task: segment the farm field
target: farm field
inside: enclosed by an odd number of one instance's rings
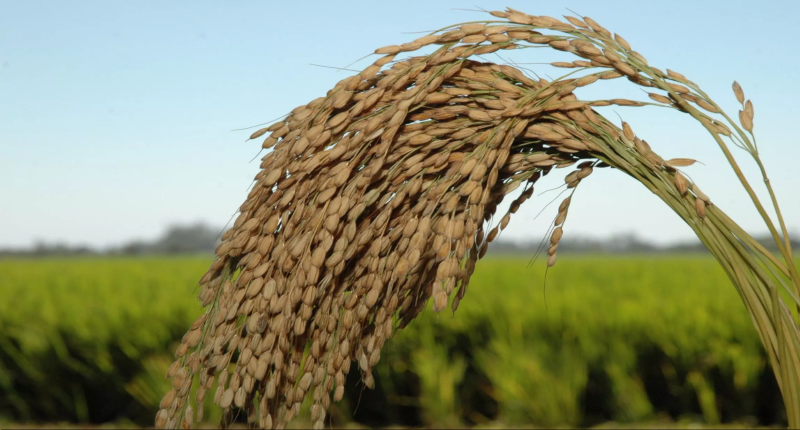
[[[785,423],[779,392],[752,323],[731,283],[713,259],[704,255],[643,257],[566,255],[546,274],[543,260],[530,265],[528,257],[496,257],[480,262],[458,312],[426,310],[405,329],[397,331],[382,353],[374,390],[362,389],[353,370],[344,400],[331,411],[333,425],[428,427],[554,426],[665,425],[769,425]],[[0,423],[108,423],[149,426],[169,381],[163,379],[175,346],[193,319],[202,313],[196,298],[196,281],[212,260],[202,257],[0,260]],[[212,425],[217,418],[208,395],[205,421]]]

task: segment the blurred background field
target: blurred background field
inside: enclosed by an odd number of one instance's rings
[[[738,295],[715,261],[704,254],[668,255],[611,255],[567,254],[545,275],[543,261],[529,265],[532,254],[497,254],[480,263],[458,312],[428,310],[390,340],[381,358],[375,390],[362,388],[356,371],[351,372],[345,398],[331,413],[332,426],[469,427],[667,425],[786,425],[781,398],[757,335]],[[0,423],[81,423],[150,426],[162,394],[168,389],[164,376],[177,344],[187,327],[202,311],[196,299],[196,281],[212,261],[207,255],[187,256],[7,258],[0,261]],[[217,415],[208,401],[205,422],[214,423]]]

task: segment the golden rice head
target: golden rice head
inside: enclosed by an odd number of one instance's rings
[[[628,76],[639,85],[653,85],[635,70],[647,61],[635,52],[614,54],[596,44],[575,39],[575,34],[611,41],[611,34],[590,18],[567,18],[568,23],[550,17],[532,16],[511,9],[491,14],[510,20],[506,25],[467,24],[408,43],[377,49],[380,58],[360,72],[337,83],[326,95],[297,108],[280,121],[250,135],[269,150],[262,160],[254,185],[215,252],[217,257],[200,280],[200,299],[207,312],[194,323],[184,337],[167,375],[173,384],[161,402],[156,427],[190,426],[203,418],[200,403],[208,391],[223,411],[223,425],[229,425],[238,412],[246,412],[248,421],[264,428],[285,427],[298,413],[305,398],[312,396],[311,418],[315,428],[324,428],[331,402],[341,400],[350,363],[355,362],[366,387],[374,386],[373,367],[380,361],[380,351],[392,334],[415,318],[430,303],[435,311],[459,308],[478,260],[510,222],[511,215],[532,196],[534,184],[553,169],[579,165],[567,178],[567,187],[573,189],[597,167],[597,156],[636,149],[660,168],[664,162],[625,125],[619,129],[592,110],[598,105],[642,106],[640,102],[623,99],[579,101],[572,91],[600,80]],[[531,78],[511,66],[473,61],[469,57],[528,44],[545,44],[583,57],[569,67],[601,68],[601,72],[554,82]],[[561,204],[548,251],[548,266],[553,266],[570,199]],[[502,199],[522,186],[523,191],[497,223],[493,218]],[[430,45],[440,45],[432,54],[397,59],[399,55]],[[195,377],[200,381],[194,408],[188,396]],[[542,36],[536,28],[564,31],[564,37]],[[618,35],[613,43],[630,52],[630,46]],[[752,121],[752,108],[745,104],[741,116]],[[698,203],[711,204],[696,192]]]

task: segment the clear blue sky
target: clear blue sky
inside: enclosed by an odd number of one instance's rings
[[[402,33],[432,30],[457,22],[485,19],[485,15],[452,8],[502,9],[507,5],[534,15],[561,16],[569,8],[590,17],[623,36],[656,67],[674,69],[694,80],[735,116],[737,107],[729,86],[736,78],[755,104],[757,137],[790,227],[800,234],[800,199],[794,187],[800,185],[799,89],[800,47],[795,28],[800,19],[800,1],[681,1],[659,2],[623,1],[404,1],[400,2],[310,1],[5,1],[0,1],[0,247],[31,245],[36,239],[105,246],[136,238],[154,238],[169,224],[202,221],[222,227],[245,198],[259,163],[250,161],[259,151],[260,141],[243,142],[251,131],[230,130],[266,122],[323,94],[347,73],[308,65],[344,66],[381,46],[409,41],[418,35]],[[574,200],[566,234],[603,236],[631,231],[660,243],[690,238],[693,232],[644,188],[618,172],[602,170],[583,183]],[[757,232],[766,231],[712,139],[693,121],[664,109],[618,108],[602,112],[613,119],[620,113],[664,158],[691,157],[706,163],[686,169],[713,200],[747,228]],[[554,213],[553,206],[535,221],[534,217],[555,193],[537,194],[512,220],[507,238],[540,238]],[[578,93],[586,97],[644,96],[643,92],[619,82]],[[516,62],[548,62],[561,58],[549,50],[527,50],[512,57]],[[540,182],[539,192],[561,184],[559,177]],[[737,151],[748,172],[755,173],[743,152]],[[531,66],[534,70],[550,73],[546,66]],[[360,69],[370,64],[367,59],[352,67]]]

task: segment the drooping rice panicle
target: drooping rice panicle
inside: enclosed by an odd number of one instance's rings
[[[774,193],[769,189],[781,231],[774,225],[733,158],[723,138],[748,151],[762,168],[753,134],[754,107],[736,82],[733,90],[742,107],[737,125],[698,86],[679,73],[655,68],[622,37],[612,34],[589,17],[566,17],[566,21],[509,10],[491,13],[496,19],[453,26],[408,43],[376,49],[380,58],[356,75],[344,79],[325,95],[293,110],[282,120],[251,135],[252,140],[266,136],[261,147],[270,149],[234,224],[216,250],[217,258],[200,281],[200,300],[207,311],[189,329],[167,374],[174,387],[163,397],[156,419],[156,427],[188,427],[202,420],[204,397],[213,390],[215,402],[224,410],[222,426],[228,426],[236,410],[246,412],[250,422],[263,428],[285,427],[309,395],[313,400],[311,415],[315,428],[323,428],[331,402],[342,399],[346,377],[354,362],[366,386],[374,386],[373,369],[387,340],[419,314],[430,300],[435,311],[458,308],[475,267],[521,205],[532,196],[534,185],[554,168],[578,167],[566,176],[566,188],[574,188],[597,167],[614,167],[645,185],[686,221],[725,269],[740,294],[766,348],[785,399],[790,426],[800,426],[800,400],[798,387],[800,340],[796,322],[777,292],[784,287],[796,301],[800,291],[788,236]],[[628,106],[660,105],[693,115],[712,134],[769,227],[784,261],[769,253],[721,211],[679,168],[691,166],[693,159],[663,159],[625,123],[618,127],[592,108],[609,105]],[[582,59],[551,64],[573,71],[553,81],[529,78],[517,68],[471,59],[477,55],[544,45],[576,55]],[[578,88],[622,77],[645,88],[654,103],[622,99],[581,101],[572,93]],[[548,246],[548,266],[554,265],[571,197],[561,203]],[[492,226],[499,203],[522,185],[525,189],[498,223]],[[398,57],[429,45],[439,46],[429,55]],[[193,401],[188,397],[194,380],[200,382]]]

